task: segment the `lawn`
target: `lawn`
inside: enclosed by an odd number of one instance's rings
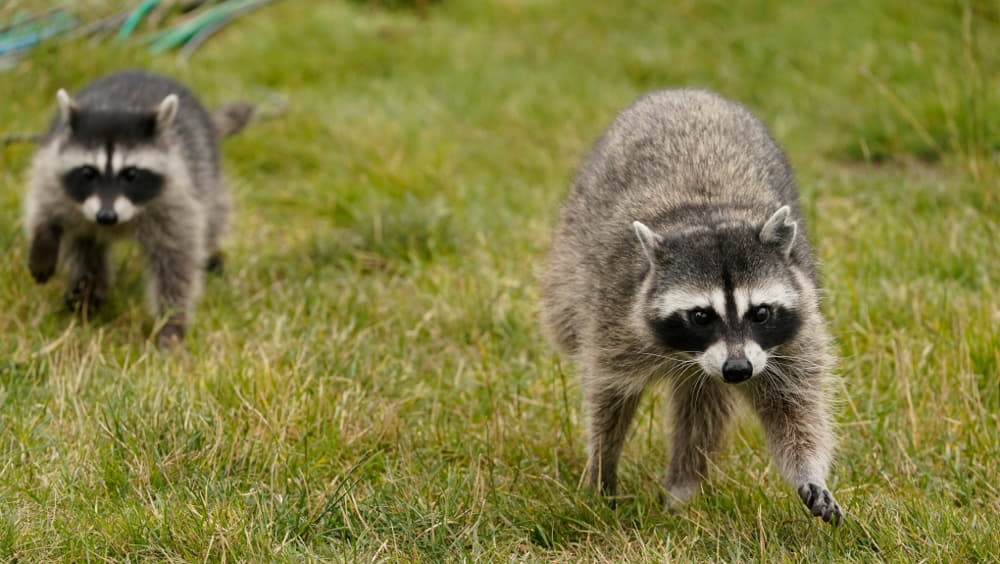
[[[238,208],[226,243],[227,271],[209,278],[184,350],[170,355],[152,346],[155,321],[144,311],[141,257],[127,244],[116,253],[114,294],[98,316],[85,320],[63,311],[63,279],[37,287],[29,277],[20,209],[32,147],[23,143],[0,147],[0,471],[0,559],[12,561],[632,561],[997,561],[1000,551],[1000,6],[993,1],[707,2],[529,0],[398,2],[281,0],[239,19],[185,61],[172,52],[152,56],[137,42],[84,39],[46,43],[1,73],[0,134],[40,131],[49,121],[58,88],[76,89],[103,72],[137,66],[172,74],[194,87],[210,105],[241,97],[261,104],[264,116],[225,144],[225,166]],[[622,459],[621,500],[614,509],[578,484],[585,463],[580,391],[574,369],[543,340],[537,322],[538,278],[560,203],[586,148],[621,108],[645,91],[670,86],[706,86],[747,104],[771,127],[796,169],[814,245],[823,263],[825,306],[841,354],[837,417],[840,445],[829,484],[847,513],[838,529],[813,519],[771,465],[757,423],[746,417],[731,434],[698,498],[682,512],[667,515],[657,500],[667,450],[662,390],[647,395]],[[47,2],[17,0],[0,4],[0,19]],[[107,14],[102,2],[84,2],[82,13]]]

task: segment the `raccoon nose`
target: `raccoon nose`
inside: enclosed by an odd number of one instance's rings
[[[118,220],[118,216],[116,212],[112,209],[100,209],[96,215],[96,220],[99,224],[106,225],[114,225]]]
[[[747,380],[752,376],[753,370],[751,362],[744,358],[733,358],[725,361],[722,368],[723,377],[726,382],[731,383],[738,383]]]

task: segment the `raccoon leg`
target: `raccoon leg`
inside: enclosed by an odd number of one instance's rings
[[[149,279],[148,292],[151,304],[158,317],[169,316],[157,334],[156,341],[159,348],[175,348],[182,342],[189,319],[189,313],[201,289],[204,242],[201,231],[184,222],[181,226],[168,221],[154,229],[148,229],[139,234],[139,241],[145,251]]]
[[[795,487],[801,499],[814,515],[832,524],[839,524],[842,518],[841,508],[827,488],[825,481],[832,456],[833,438],[824,395],[818,385],[814,385],[815,380],[795,382],[794,387],[789,386],[788,378],[784,377],[779,381],[766,377],[753,389],[752,402],[761,420],[773,457],[786,480]],[[782,386],[779,391],[775,386]]]
[[[225,189],[224,181],[220,180],[217,184],[214,191],[215,197],[210,205],[207,220],[205,242],[207,258],[204,265],[206,272],[222,273],[225,258],[219,249],[219,242],[225,231],[228,221],[228,217],[231,205]]]
[[[29,269],[35,281],[40,284],[47,282],[54,273],[58,262],[59,249],[63,230],[62,225],[53,220],[44,222],[35,226],[33,230],[28,262]]]
[[[700,374],[698,378],[683,378],[674,385],[671,396],[673,423],[671,458],[667,471],[664,484],[669,497],[666,501],[667,508],[674,508],[688,501],[696,492],[707,471],[709,457],[719,445],[732,409],[730,394],[725,385]]]
[[[107,246],[91,237],[79,237],[69,241],[65,251],[65,263],[70,275],[70,281],[65,297],[66,306],[74,311],[78,310],[85,315],[99,309],[107,295],[109,284],[109,272],[107,260]]]
[[[642,392],[629,393],[613,388],[590,384],[591,389],[586,391],[586,400],[588,435],[588,452],[589,458],[586,474],[589,484],[595,488],[599,487],[605,495],[614,496],[617,490],[617,468],[623,445],[631,422],[634,417]]]

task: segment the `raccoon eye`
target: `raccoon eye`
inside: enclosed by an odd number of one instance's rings
[[[765,305],[761,305],[756,308],[752,313],[751,319],[755,323],[759,324],[764,323],[770,319],[771,315],[771,310],[769,306]]]
[[[120,173],[121,178],[128,182],[134,181],[138,176],[138,169],[135,167],[128,167],[123,169]]]
[[[98,170],[92,166],[84,166],[79,168],[79,173],[81,178],[85,181],[92,181],[98,178],[99,174]]]
[[[698,308],[690,311],[688,314],[689,319],[691,323],[697,326],[706,326],[713,320],[714,316],[713,312],[710,310],[702,308]]]

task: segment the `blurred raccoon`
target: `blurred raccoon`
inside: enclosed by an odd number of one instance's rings
[[[578,174],[556,231],[543,282],[541,316],[550,339],[579,365],[585,397],[588,431],[588,481],[609,495],[616,493],[616,472],[623,444],[644,388],[652,381],[666,380],[671,390],[673,432],[671,459],[664,479],[670,507],[681,504],[695,494],[707,469],[709,455],[717,448],[738,396],[746,399],[760,418],[776,464],[812,513],[828,522],[839,523],[843,513],[825,484],[834,444],[828,412],[828,384],[834,363],[831,340],[819,308],[819,285],[810,246],[804,233],[793,174],[784,154],[764,126],[743,107],[704,90],[675,90],[650,93],[622,112],[596,144]]]
[[[202,285],[202,269],[219,269],[222,265],[218,245],[227,223],[230,204],[220,171],[219,140],[243,127],[253,111],[245,104],[230,105],[210,115],[190,90],[172,79],[139,70],[117,72],[96,80],[71,98],[63,89],[57,93],[58,111],[34,158],[25,205],[25,226],[30,243],[29,269],[36,282],[45,283],[62,263],[70,278],[65,300],[69,307],[86,312],[99,307],[109,291],[108,247],[116,238],[133,237],[145,254],[149,304],[155,315],[166,318],[155,339],[160,348],[180,345]]]

